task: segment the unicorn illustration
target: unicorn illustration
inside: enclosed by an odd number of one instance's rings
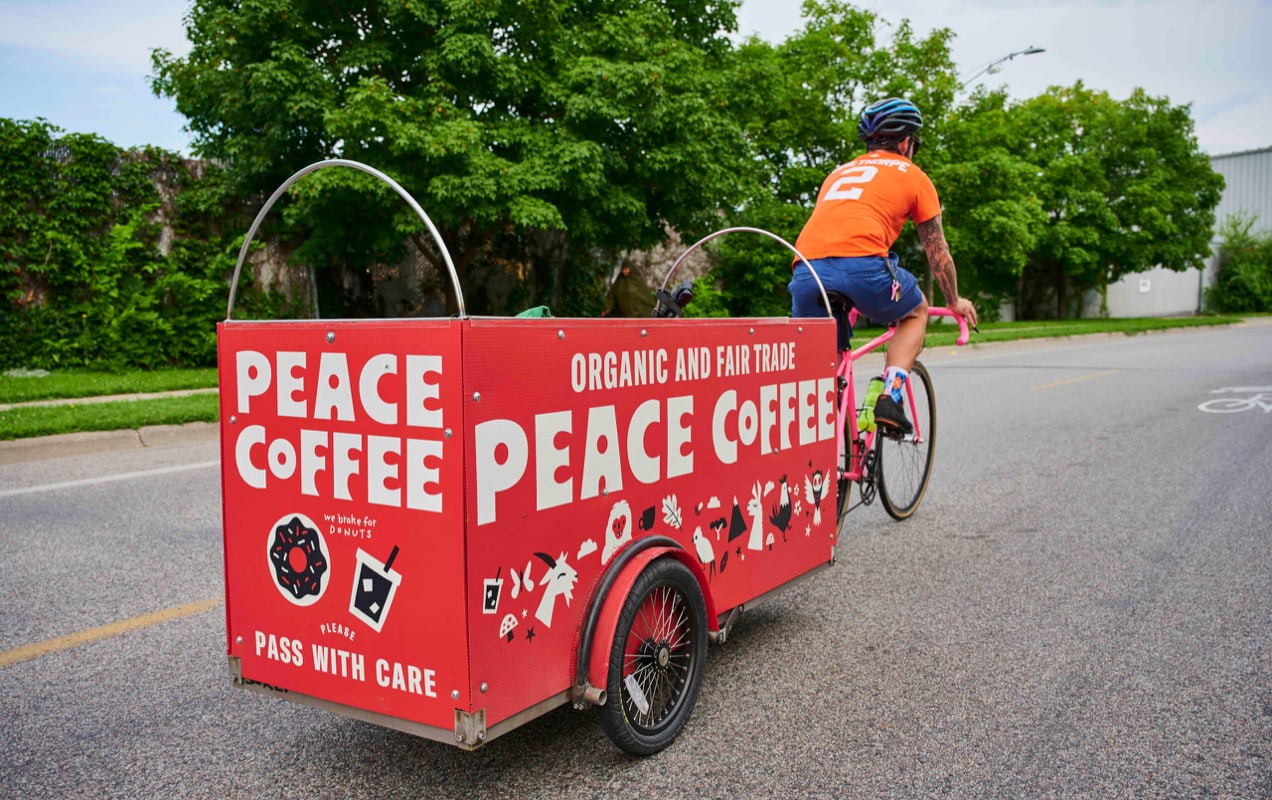
[[[572,599],[572,591],[578,579],[578,573],[566,560],[566,554],[562,552],[556,560],[544,553],[538,552],[534,554],[548,565],[548,570],[538,585],[546,587],[534,617],[546,626],[551,627],[557,596],[563,596],[568,607]]]

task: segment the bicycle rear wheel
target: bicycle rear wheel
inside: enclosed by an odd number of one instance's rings
[[[841,535],[844,522],[848,508],[848,503],[850,499],[852,482],[846,478],[840,477],[837,482],[837,511],[836,536]],[[851,442],[847,441],[845,436],[845,446],[851,450]],[[845,461],[850,464],[851,462],[851,456],[845,456]]]
[[[879,498],[887,513],[895,519],[904,520],[911,516],[917,508],[927,488],[933,460],[937,418],[934,393],[929,374],[923,365],[916,361],[909,375],[913,404],[905,408],[916,429],[910,434],[891,433],[881,428],[876,437],[876,457],[875,474]]]

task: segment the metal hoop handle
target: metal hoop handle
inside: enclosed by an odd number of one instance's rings
[[[831,317],[829,298],[822,282],[816,271],[798,249],[781,237],[767,230],[753,227],[740,226],[723,229],[707,235],[692,245],[681,254],[670,268],[659,290],[665,291],[667,286],[676,270],[689,254],[711,240],[718,238],[726,234],[738,232],[748,232],[757,233],[768,237],[778,242],[788,248],[802,264],[806,266],[814,278],[819,288],[827,313]]]
[[[351,167],[376,177],[390,186],[408,203],[428,228],[445,261],[455,292],[460,320],[466,317],[465,304],[454,264],[435,225],[411,195],[393,179],[376,169],[360,162],[343,159],[330,159],[311,164],[296,172],[274,192],[257,215],[250,228],[241,247],[231,284],[227,308],[226,321],[231,321],[238,281],[252,241],[266,214],[286,190],[306,175],[319,169],[332,166]]]

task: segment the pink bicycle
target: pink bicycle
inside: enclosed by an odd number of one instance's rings
[[[836,374],[839,389],[838,406],[838,486],[837,531],[841,530],[847,513],[861,505],[869,505],[878,496],[886,512],[898,521],[912,517],[927,490],[933,460],[937,418],[935,396],[929,373],[921,362],[916,360],[907,384],[904,408],[914,427],[910,434],[878,428],[860,429],[852,365],[865,355],[879,349],[893,337],[896,328],[890,328],[856,349],[841,348]],[[672,276],[689,253],[716,237],[735,232],[759,233],[785,245],[816,276],[816,272],[796,248],[777,235],[759,228],[735,227],[714,232],[688,248],[672,266],[657,293],[654,316],[682,317],[684,307],[692,298],[692,281],[684,281],[673,290],[667,288]],[[835,319],[846,318],[854,328],[859,313],[844,296],[826,291],[817,278],[825,302]],[[954,317],[960,329],[956,344],[965,346],[970,336],[966,320],[945,307],[929,307],[929,317]],[[859,503],[850,506],[848,502],[853,482],[859,486]],[[840,332],[840,343],[848,341]]]
[[[854,362],[885,344],[896,333],[893,326],[858,348],[841,351],[837,374],[840,390],[839,403],[840,435],[838,443],[838,525],[841,529],[846,514],[858,506],[870,504],[877,495],[886,512],[895,519],[903,520],[912,516],[927,490],[933,460],[937,418],[935,394],[930,375],[921,361],[915,361],[907,382],[904,407],[914,431],[906,434],[882,428],[863,430],[859,427],[853,370]],[[965,345],[970,337],[966,320],[945,307],[929,307],[929,316],[952,316],[959,325],[958,345]],[[858,485],[860,499],[856,505],[847,505],[853,482]],[[850,325],[855,325],[858,315],[855,307],[847,311]],[[847,303],[846,299],[832,294],[830,304]]]

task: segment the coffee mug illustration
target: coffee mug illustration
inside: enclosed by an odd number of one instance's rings
[[[356,554],[357,564],[349,611],[377,632],[381,631],[397,589],[403,576],[391,568],[400,548],[394,546],[386,561],[382,563],[359,547]]]
[[[647,531],[652,529],[655,519],[656,508],[652,506],[643,511],[638,521],[638,525],[641,530]]]

